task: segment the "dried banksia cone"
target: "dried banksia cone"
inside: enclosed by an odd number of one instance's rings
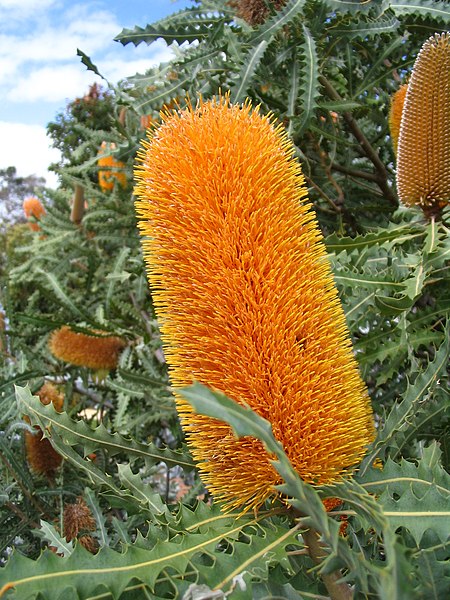
[[[101,143],[100,155],[97,162],[99,168],[98,175],[99,186],[104,192],[113,190],[116,180],[121,187],[126,187],[127,181],[125,170],[126,166],[122,161],[116,160],[113,156],[107,155],[110,152],[116,148],[115,143],[108,144],[105,142]]]
[[[35,197],[27,197],[23,203],[23,207],[24,213],[27,219],[34,217],[37,221],[46,213],[45,209],[39,199]],[[30,221],[28,226],[34,231],[39,231],[40,227],[38,223]]]
[[[389,128],[394,151],[395,155],[397,152],[398,141],[400,130],[400,126],[402,115],[408,84],[404,84],[396,91],[392,97],[391,102],[389,116]]]
[[[64,326],[52,332],[49,341],[49,349],[54,356],[59,359],[72,364],[98,370],[107,370],[114,369],[117,365],[120,352],[125,346],[125,341],[118,337],[109,335],[105,332],[99,331],[93,331],[91,335],[75,332],[69,326]]]
[[[71,541],[76,539],[90,552],[95,553],[98,549],[98,544],[95,538],[88,534],[96,530],[96,522],[92,515],[91,511],[82,497],[78,497],[76,502],[72,504],[65,504],[63,512],[63,517],[64,535],[67,541]]]
[[[400,200],[407,206],[419,205],[427,216],[438,215],[450,200],[450,32],[431,36],[421,48],[414,65],[405,100],[398,143],[397,174],[397,187]]]
[[[235,9],[238,16],[248,22],[250,25],[255,26],[263,23],[270,14],[270,9],[272,6],[274,10],[278,10],[286,4],[287,0],[229,0],[228,5]]]
[[[25,430],[25,446],[27,461],[32,471],[37,474],[43,475],[52,480],[62,461],[62,457],[56,452],[47,438],[43,438],[43,431],[37,426],[35,426],[35,434]],[[37,393],[42,404],[47,405],[52,403],[57,412],[63,411],[64,397],[53,384],[46,382]],[[24,417],[24,420],[29,421],[28,417]]]
[[[165,117],[163,123],[144,144],[136,170],[139,226],[144,237],[143,248],[172,383],[176,390],[196,380],[217,389],[241,404],[246,404],[271,423],[275,437],[281,442],[299,475],[309,483],[333,482],[360,461],[372,436],[372,419],[367,392],[359,375],[322,238],[308,200],[306,187],[293,147],[284,130],[246,103],[242,108],[221,97]],[[204,481],[212,493],[229,506],[257,507],[272,494],[280,479],[260,441],[250,438],[236,440],[227,425],[194,413],[189,404],[178,394],[177,403],[190,446]]]

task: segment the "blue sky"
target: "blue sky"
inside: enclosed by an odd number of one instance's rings
[[[16,166],[20,175],[34,174],[46,177],[47,183],[53,187],[56,183],[55,176],[47,172],[47,165],[58,157],[56,150],[49,148],[44,126],[65,108],[67,102],[85,93],[90,84],[100,79],[85,68],[76,54],[77,47],[88,54],[108,80],[114,83],[123,77],[133,75],[170,58],[171,53],[162,40],[150,46],[142,44],[136,48],[131,44],[125,47],[112,39],[125,27],[130,28],[136,25],[142,27],[194,3],[193,0],[84,0],[80,2],[69,0],[0,0],[0,140],[0,168]]]

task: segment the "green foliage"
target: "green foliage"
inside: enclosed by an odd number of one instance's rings
[[[116,39],[123,44],[151,44],[161,38],[176,49],[173,60],[116,84],[76,100],[50,126],[50,135],[65,157],[59,168],[61,187],[42,198],[46,211],[36,232],[2,219],[1,310],[6,315],[0,333],[0,546],[4,568],[0,569],[0,597],[15,599],[162,598],[282,598],[293,599],[350,597],[388,600],[445,599],[450,583],[448,560],[450,524],[449,312],[450,210],[447,206],[439,219],[427,220],[419,209],[399,207],[395,186],[395,159],[387,127],[390,96],[408,77],[420,46],[431,33],[449,28],[450,4],[440,1],[287,0],[278,12],[271,7],[266,21],[254,27],[234,15],[233,8],[220,0],[196,0],[193,5],[155,23],[123,30]],[[237,436],[254,436],[263,441],[280,476],[280,498],[255,514],[224,513],[203,487],[183,439],[172,395],[134,218],[132,168],[144,131],[143,118],[159,123],[161,109],[183,108],[188,96],[194,105],[199,94],[206,98],[229,92],[233,102],[249,99],[284,125],[295,146],[323,234],[360,368],[373,402],[377,435],[354,476],[330,485],[307,486],[293,469],[267,421],[227,397],[197,384],[182,391],[195,410],[231,424]],[[116,368],[102,373],[55,359],[48,349],[49,334],[64,324],[81,334],[101,329],[126,341]],[[64,460],[53,476],[32,472],[24,439],[38,428]],[[74,539],[67,539],[64,507],[82,497],[96,525],[89,533],[99,550],[94,556],[82,546],[83,526]],[[126,184],[104,192],[98,184],[98,149],[103,141],[112,144],[112,157],[125,163]],[[42,403],[37,395],[45,381],[65,396],[62,411]],[[82,186],[87,205],[79,225],[70,220],[74,185]],[[80,49],[82,64],[99,75],[102,70]],[[337,497],[342,503],[327,513],[322,500]]]

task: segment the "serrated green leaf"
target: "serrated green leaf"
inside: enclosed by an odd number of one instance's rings
[[[125,438],[117,433],[112,434],[107,431],[102,423],[93,430],[84,420],[74,421],[65,413],[59,413],[55,411],[52,404],[46,406],[41,403],[38,397],[32,396],[28,387],[24,388],[16,387],[16,395],[22,411],[30,417],[32,423],[40,426],[43,431],[51,430],[52,434],[57,434],[68,445],[82,445],[86,457],[97,449],[102,448],[112,456],[123,452],[127,455],[141,458],[152,464],[162,461],[171,466],[179,465],[188,471],[194,467],[193,463],[187,456],[169,449],[160,449],[151,444],[147,445],[138,443],[130,439]]]
[[[339,237],[335,232],[325,239],[325,242],[328,252],[338,253],[344,251],[352,252],[356,250],[360,251],[373,246],[385,244],[389,242],[398,245],[422,236],[425,234],[423,228],[419,227],[415,227],[408,224],[395,226],[388,228],[382,228],[370,233],[352,238],[348,237]]]
[[[66,540],[58,533],[53,525],[45,520],[41,519],[40,522],[40,529],[38,530],[39,536],[47,542],[48,542],[49,546],[55,549],[57,553],[65,557],[70,556],[74,549],[73,543]]]
[[[249,52],[248,52],[244,60],[244,64],[238,75],[238,83],[236,88],[233,93],[232,97],[234,103],[240,103],[245,97],[255,71],[267,48],[269,41],[263,40]]]
[[[340,25],[337,27],[331,27],[330,31],[333,35],[342,36],[348,39],[364,39],[387,33],[394,33],[400,25],[399,20],[389,15],[385,15],[380,18],[372,20],[364,19],[353,21],[346,25]]]
[[[160,496],[152,491],[151,486],[143,483],[141,478],[136,474],[134,474],[128,464],[118,464],[118,472],[119,478],[123,486],[127,488],[140,504],[144,505],[144,507],[150,510],[153,515],[160,515],[167,512],[167,508],[163,503]]]
[[[417,376],[413,384],[409,384],[401,401],[396,403],[391,410],[384,423],[379,429],[375,442],[372,449],[362,462],[360,469],[362,475],[371,466],[376,458],[391,445],[394,443],[394,438],[398,432],[404,433],[408,429],[410,419],[417,407],[423,399],[425,395],[431,394],[438,383],[439,378],[443,372],[447,367],[450,354],[450,332],[448,326],[445,331],[444,340],[436,353],[434,360],[430,362],[424,371]]]
[[[300,95],[301,115],[300,131],[305,130],[308,126],[309,122],[312,117],[317,106],[317,99],[320,95],[319,86],[319,74],[318,59],[316,43],[308,28],[302,23],[303,37],[303,42],[300,46],[301,52],[300,59],[303,64],[302,73],[303,71],[303,83],[302,90]]]
[[[263,40],[270,42],[274,36],[282,27],[286,25],[301,13],[306,3],[306,0],[288,0],[288,1],[281,10],[277,12],[277,14],[265,21],[251,37],[251,44],[258,44]]]
[[[450,22],[450,8],[447,2],[432,0],[411,0],[407,1],[397,0],[389,0],[389,5],[391,9],[396,15],[403,16],[409,16],[430,17],[439,21]]]

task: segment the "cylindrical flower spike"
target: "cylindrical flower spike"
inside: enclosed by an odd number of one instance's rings
[[[27,197],[23,203],[23,207],[24,213],[27,219],[34,217],[37,221],[46,213],[45,209],[39,199],[35,197]],[[40,227],[38,223],[29,221],[29,227],[34,231],[39,231]]]
[[[432,216],[438,214],[450,201],[450,33],[432,35],[423,45],[416,59],[409,84],[402,116],[398,144],[397,171],[397,187],[400,200],[406,205],[411,206],[416,205],[421,207],[425,214]]]
[[[394,153],[397,154],[398,139],[399,137],[401,120],[408,84],[404,84],[396,91],[392,97],[389,115],[389,127]]]
[[[121,161],[116,160],[113,156],[105,154],[116,148],[114,143],[109,144],[102,142],[100,150],[100,155],[97,162],[99,169],[98,176],[99,185],[103,192],[108,192],[114,189],[115,182],[116,180],[121,187],[125,188],[127,183],[127,179],[125,171],[126,165]]]
[[[282,444],[299,475],[309,483],[333,482],[359,462],[374,434],[368,396],[353,357],[349,335],[321,235],[311,209],[301,169],[285,131],[248,104],[241,107],[221,98],[165,116],[161,128],[149,133],[136,168],[139,226],[144,237],[143,248],[172,382],[175,390],[196,380],[221,391],[239,403],[245,403],[272,424],[274,435]],[[178,395],[177,404],[190,447],[208,489],[229,507],[256,508],[272,495],[280,480],[259,440],[247,438],[236,440],[227,425],[194,413],[189,404]]]
[[[91,335],[75,332],[67,326],[64,326],[52,332],[49,341],[49,349],[54,356],[59,359],[72,364],[98,370],[105,370],[114,369],[117,365],[119,354],[126,344],[121,338],[114,336],[107,335],[106,332],[97,331],[93,331]]]

